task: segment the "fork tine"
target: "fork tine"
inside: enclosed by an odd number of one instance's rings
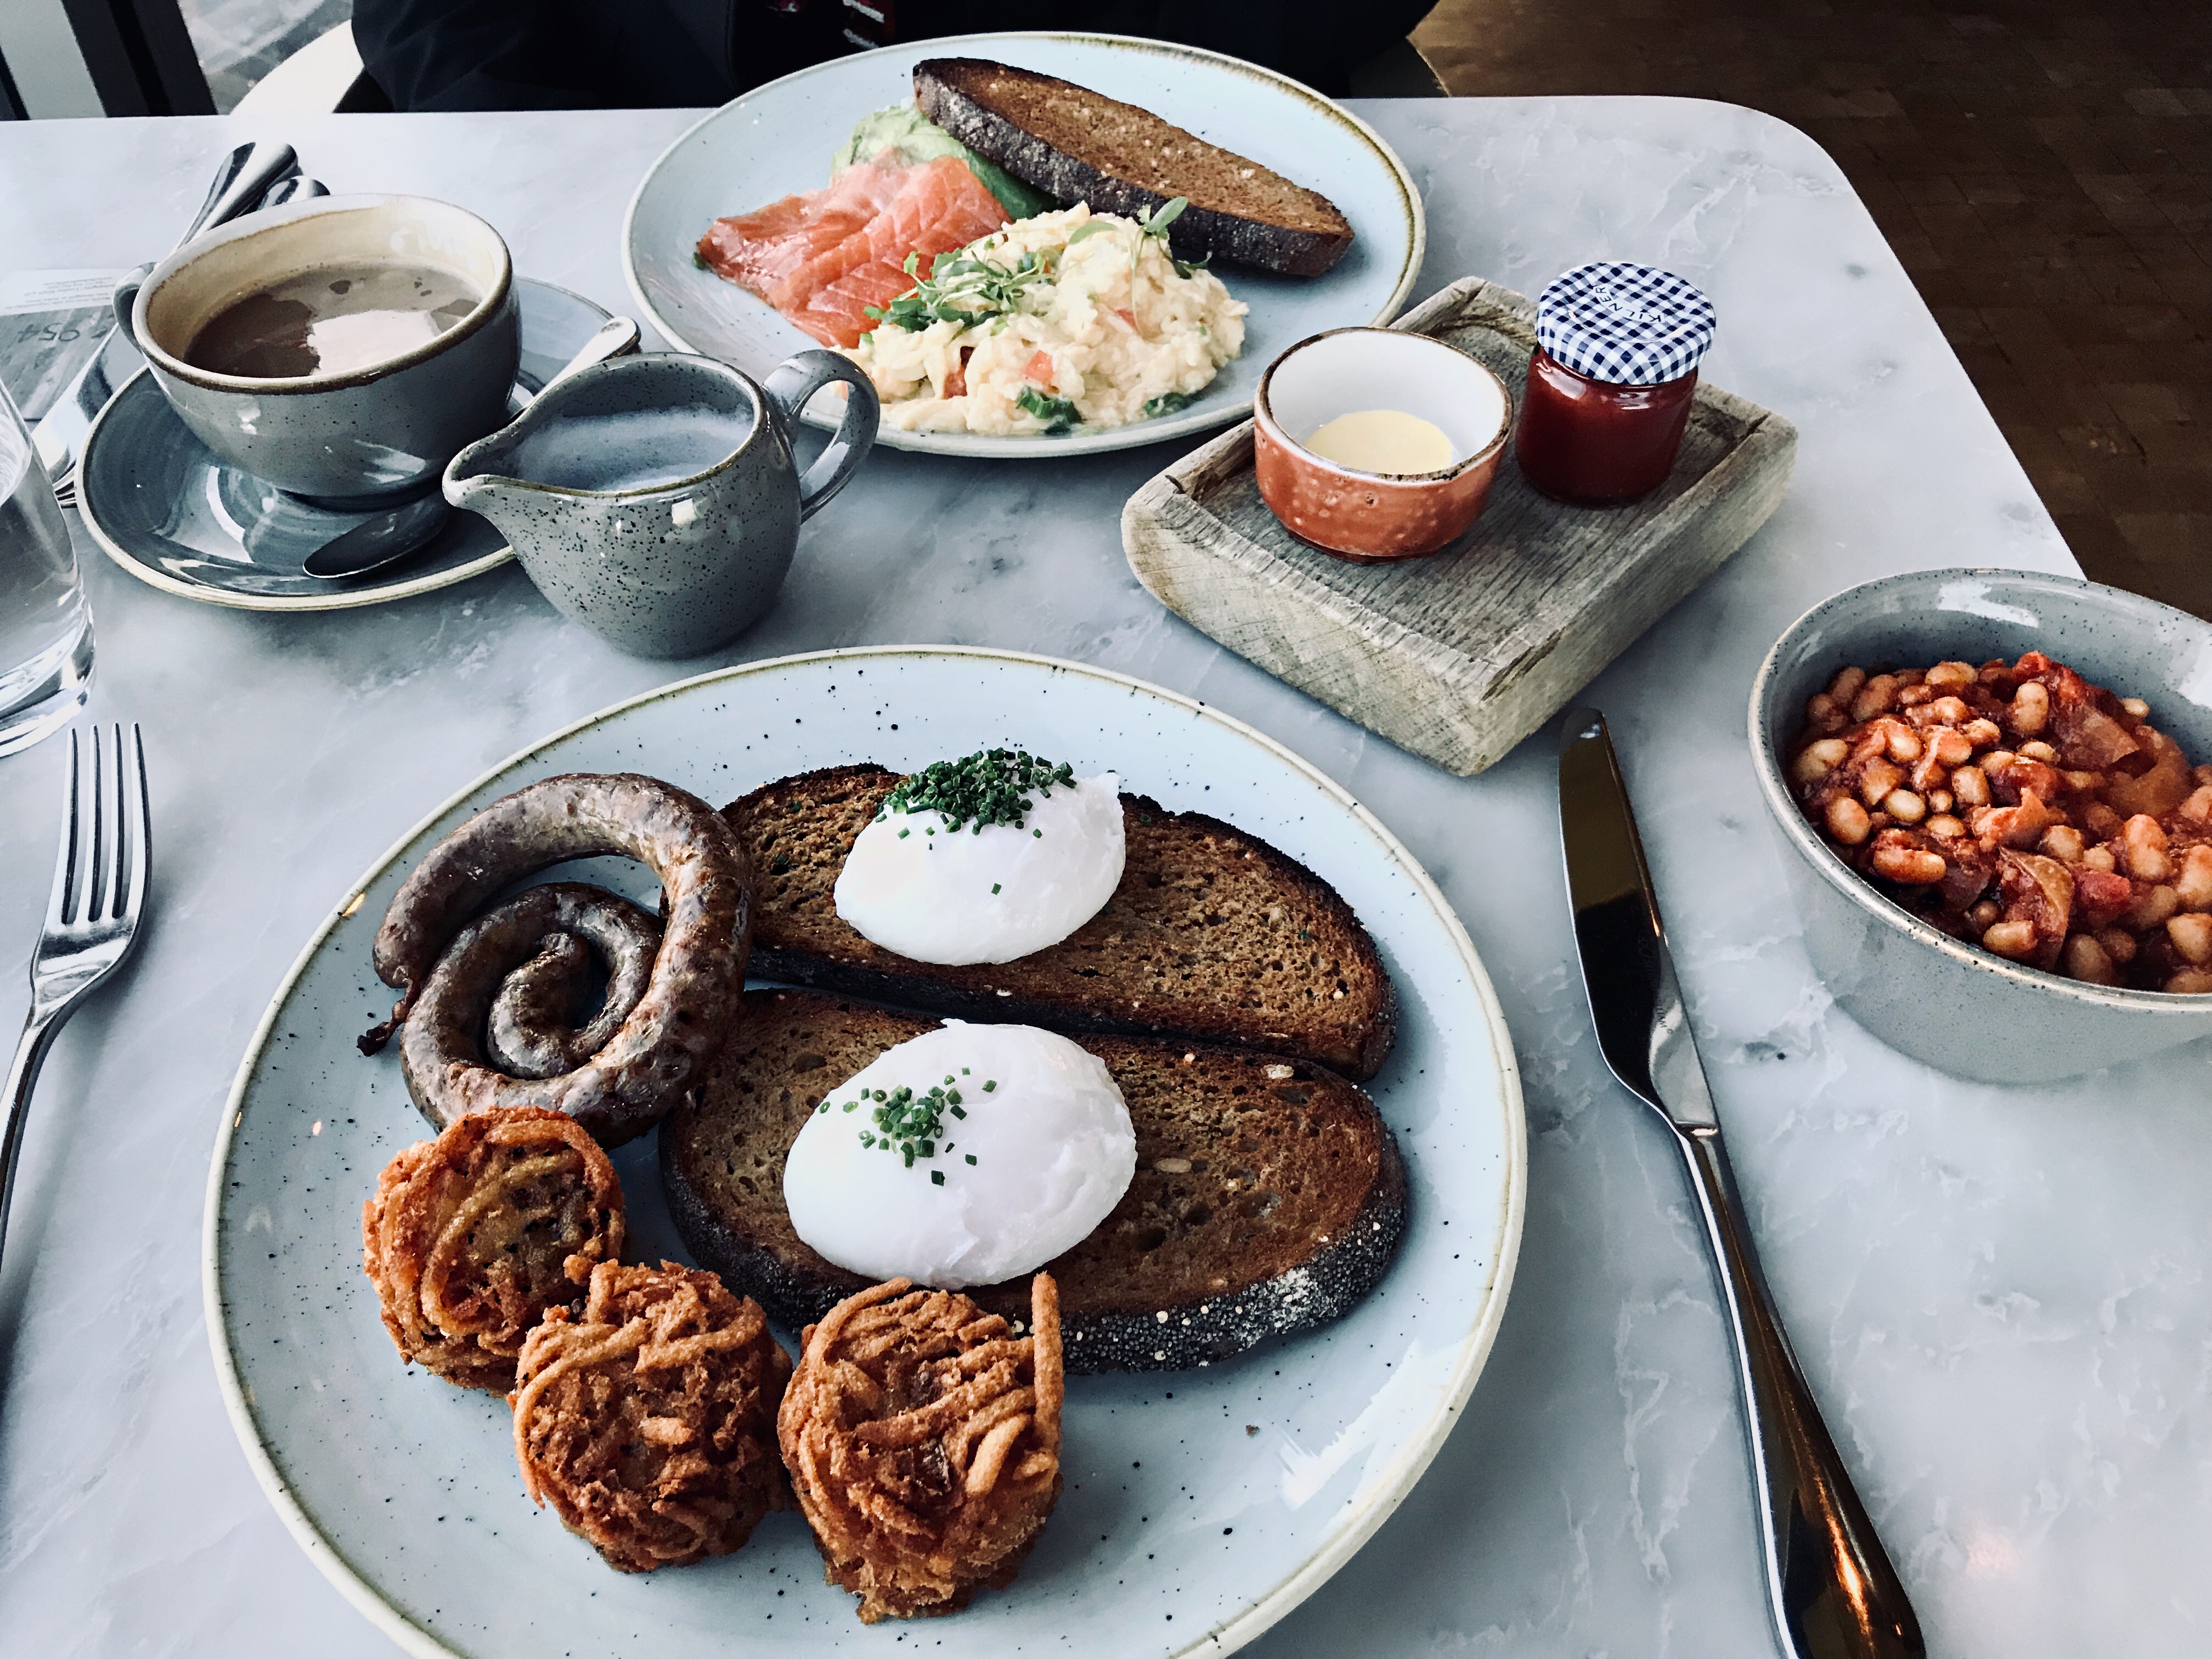
[[[145,775],[142,727],[132,722],[129,753],[118,766],[124,782],[120,822],[129,852],[129,886],[118,914],[135,928],[142,915],[149,879],[150,857],[150,812]],[[120,730],[118,726],[118,749],[120,752]]]
[[[94,913],[94,920],[109,921],[119,916],[126,871],[128,816],[125,807],[123,732],[119,723],[110,727],[109,757],[101,799],[104,822],[100,903]]]
[[[96,724],[90,727],[89,826],[77,866],[83,894],[75,905],[76,921],[88,923],[102,918],[109,890],[108,876],[114,832],[113,817],[107,805],[112,768],[107,756],[101,728]]]
[[[79,820],[79,783],[80,761],[78,732],[73,726],[70,732],[69,757],[64,779],[64,820],[58,846],[54,879],[46,916],[47,932],[54,932],[65,925],[76,861],[75,854]]]

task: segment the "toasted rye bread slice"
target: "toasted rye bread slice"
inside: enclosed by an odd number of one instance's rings
[[[1366,1095],[1322,1068],[1285,1059],[1124,1037],[1077,1039],[1105,1063],[1126,1099],[1135,1128],[1139,1167],[1129,1190],[1100,1227],[1046,1268],[1059,1284],[1069,1370],[1183,1369],[1225,1358],[1269,1337],[1308,1329],[1340,1317],[1369,1293],[1389,1267],[1406,1223],[1408,1188],[1395,1139]],[[805,991],[752,991],[704,1086],[661,1124],[659,1156],[668,1206],[692,1255],[788,1328],[801,1328],[871,1281],[829,1263],[797,1237],[781,1197],[786,1156],[806,1119],[827,1096],[887,1048],[934,1028],[936,1021]],[[966,1291],[983,1307],[1019,1323],[1030,1306],[1028,1278]]]
[[[1170,813],[1146,797],[1122,795],[1127,859],[1121,884],[1103,910],[1061,943],[1008,963],[947,966],[921,963],[875,946],[836,915],[833,885],[858,836],[900,779],[872,764],[805,773],[762,787],[722,810],[755,860],[752,974],[975,1020],[1223,1042],[1322,1062],[1358,1081],[1375,1076],[1395,1041],[1395,994],[1371,939],[1335,890],[1292,860],[1230,825],[1201,815]]]
[[[1328,199],[1234,152],[1217,147],[1146,111],[1052,76],[977,58],[923,60],[913,70],[917,105],[931,121],[983,156],[1063,203],[1084,202],[1097,212],[1140,217],[1179,196],[1190,204],[1169,232],[1172,252],[1188,261],[1213,256],[1231,263],[1292,276],[1315,276],[1330,269],[1350,246],[1354,234],[1344,216]]]

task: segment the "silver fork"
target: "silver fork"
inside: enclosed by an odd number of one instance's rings
[[[64,1021],[88,993],[127,960],[136,943],[147,893],[149,858],[149,821],[140,731],[133,723],[126,748],[123,726],[112,727],[112,742],[103,743],[101,728],[93,726],[89,768],[82,767],[77,731],[72,730],[64,799],[64,822],[50,907],[31,961],[32,1003],[7,1082],[8,1113],[3,1146],[0,1146],[0,1245],[3,1245],[9,1210],[32,1091],[45,1059]]]

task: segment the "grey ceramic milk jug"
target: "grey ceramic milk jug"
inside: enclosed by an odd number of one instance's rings
[[[635,655],[681,659],[713,649],[743,632],[770,611],[793,555],[799,525],[846,483],[870,447],[878,426],[878,399],[866,374],[845,356],[815,349],[793,356],[761,385],[728,364],[701,356],[661,353],[608,361],[550,386],[510,425],[456,454],[443,476],[447,500],[489,518],[507,537],[532,581],[557,608]],[[841,423],[825,452],[800,477],[792,454],[791,428],[809,398],[835,379],[849,388]]]

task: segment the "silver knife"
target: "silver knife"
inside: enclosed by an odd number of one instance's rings
[[[1778,1319],[1758,1261],[1684,1006],[1643,848],[1605,720],[1596,709],[1581,708],[1567,714],[1559,769],[1563,844],[1578,951],[1601,1051],[1615,1077],[1661,1115],[1683,1152],[1703,1215],[1734,1337],[1753,1478],[1762,1521],[1770,1610],[1794,1659],[1918,1659],[1926,1650],[1915,1613],[1822,1421]]]
[[[33,441],[60,502],[72,504],[76,469],[82,442],[93,422],[118,388],[136,371],[141,359],[135,345],[122,330],[111,329],[33,429]],[[237,147],[225,157],[197,215],[175,246],[180,247],[212,225],[224,223],[257,204],[273,182],[298,165],[291,146],[254,141]]]

